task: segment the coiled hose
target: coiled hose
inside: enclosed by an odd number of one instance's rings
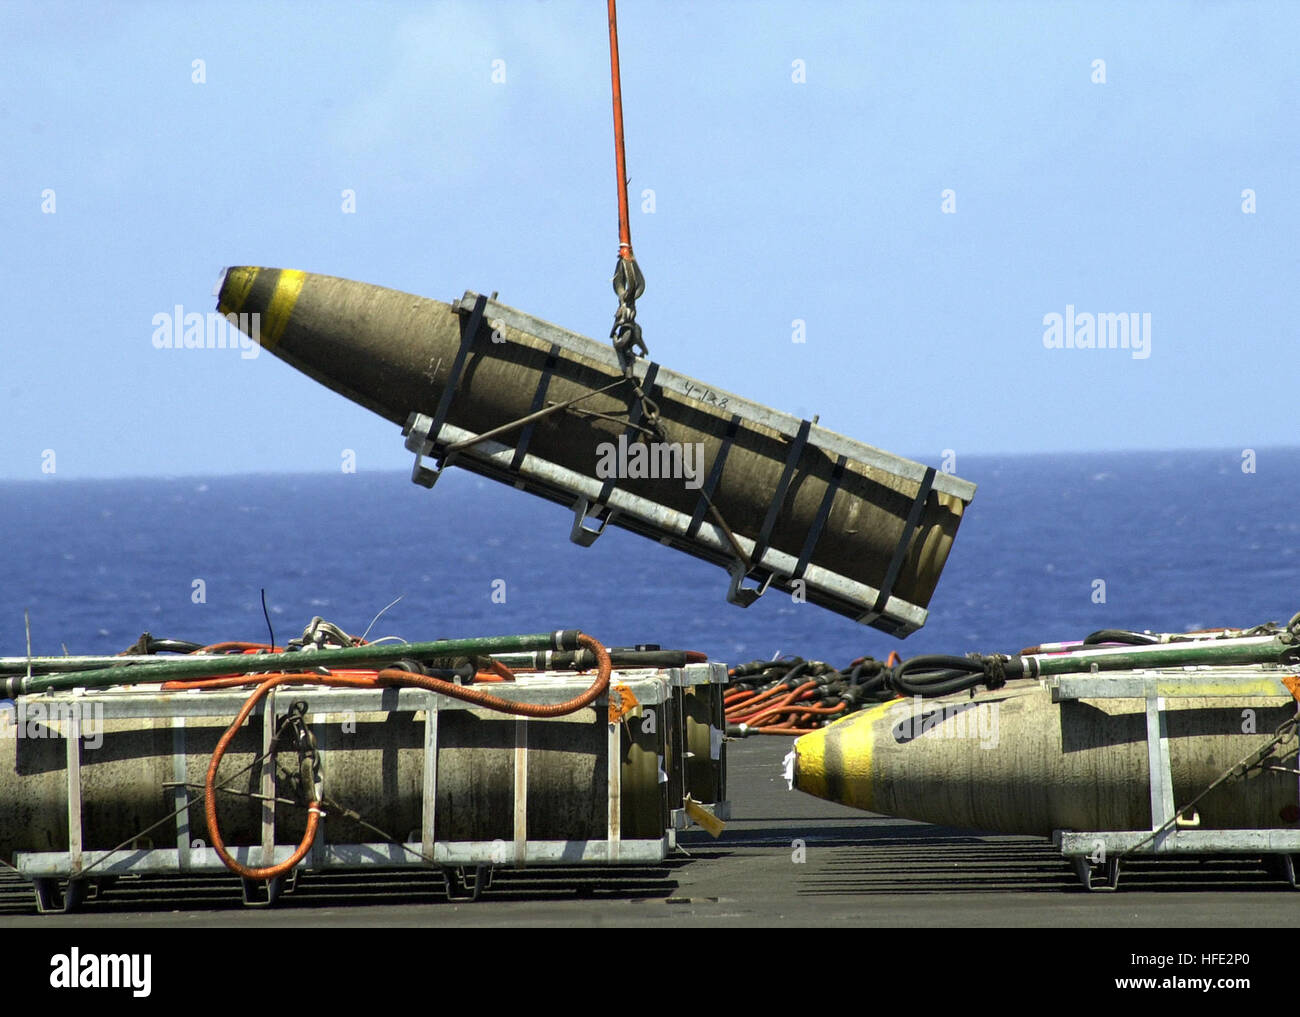
[[[259,683],[215,747],[205,778],[205,816],[212,845],[227,868],[246,879],[270,880],[287,874],[305,857],[313,845],[319,824],[324,814],[312,780],[303,780],[309,796],[307,825],[302,839],[290,857],[283,862],[265,867],[252,867],[242,864],[229,853],[222,837],[217,813],[216,778],[218,767],[229,745],[259,702],[274,688],[284,685],[314,685],[355,688],[408,687],[419,688],[507,714],[535,718],[548,718],[566,715],[586,707],[608,690],[613,665],[604,646],[592,637],[579,633],[577,641],[594,654],[597,664],[597,676],[589,688],[569,701],[553,704],[535,704],[511,701],[477,689],[469,688],[442,679],[395,668],[386,668],[372,674],[299,672],[252,676],[241,676],[166,683],[168,689],[208,689],[245,685],[256,679]]]

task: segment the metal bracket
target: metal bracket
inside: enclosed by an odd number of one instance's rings
[[[686,537],[694,539],[703,522],[709,507],[713,493],[720,479],[728,456],[740,428],[741,418],[738,414],[732,414],[729,421],[720,446],[715,456],[709,475],[700,491],[698,501],[686,531]]]
[[[727,567],[731,580],[726,597],[728,602],[742,607],[749,607],[766,592],[776,575],[758,568],[747,570],[744,562],[734,561]],[[758,583],[761,575],[763,575],[761,583],[758,587],[744,587],[743,583],[748,577]]]
[[[33,881],[37,910],[41,914],[69,914],[77,912],[86,895],[87,884],[85,880],[77,879],[68,879],[65,888],[60,891],[60,880],[56,878],[38,878]]]
[[[487,865],[474,865],[471,875],[468,866],[444,867],[442,871],[446,882],[446,897],[449,902],[473,902],[478,900],[483,889],[490,888],[492,877],[492,867]]]
[[[640,423],[644,415],[644,403],[642,399],[634,398],[629,401],[626,425],[624,431],[624,439],[630,443],[641,431]],[[657,363],[648,361],[644,376],[640,383],[641,390],[647,398],[651,398],[655,378],[660,367]],[[614,476],[604,480],[596,501],[601,503],[606,502],[617,485]]]
[[[441,473],[442,467],[441,462],[432,468],[424,466],[424,457],[433,451],[431,436],[434,419],[423,413],[414,412],[409,415],[403,431],[406,449],[414,453],[415,457],[411,478],[413,482],[428,488],[433,487]]]
[[[283,888],[283,877],[279,877],[269,880],[257,880],[241,877],[241,893],[243,905],[247,907],[270,907],[274,905]]]
[[[803,420],[787,451],[787,456],[783,471],[773,495],[750,557],[755,566],[759,565],[770,544],[770,538],[785,502],[799,462],[807,445],[812,423],[808,420]]]
[[[933,467],[927,467],[911,507],[900,538],[881,584],[876,601],[872,608],[857,619],[861,624],[874,624],[884,613],[912,540],[913,535],[918,526],[937,474]]]
[[[1095,868],[1087,856],[1071,856],[1075,872],[1085,890],[1092,892],[1117,890],[1120,870],[1118,856],[1110,855],[1105,861]],[[1101,882],[1096,881],[1100,875]]]
[[[424,720],[424,760],[421,817],[421,828],[406,839],[421,843],[421,855],[427,859],[432,858],[435,852],[437,791],[438,783],[438,746],[439,704],[437,695],[431,692],[427,696]]]
[[[574,520],[570,535],[571,541],[583,547],[590,547],[605,530],[606,526],[617,514],[617,510],[611,509],[607,506],[598,504],[594,506],[585,495],[580,495],[573,504]],[[584,525],[589,518],[601,524],[594,530]]]
[[[1272,856],[1275,872],[1292,889],[1300,889],[1300,884],[1297,880],[1297,874],[1296,859],[1300,857],[1283,853]]]
[[[810,561],[814,550],[830,514],[834,498],[839,489],[846,468],[847,458],[841,454],[836,459],[826,491],[813,524],[808,532],[792,579],[801,579]]]
[[[432,439],[437,436],[446,420],[469,353],[475,342],[483,320],[487,297],[479,294],[475,301],[456,356],[451,367],[434,417],[414,411],[409,415],[403,432],[406,436],[406,448],[416,455],[412,473],[412,481],[428,488],[433,487],[446,463],[440,463],[433,470],[423,465],[423,457],[432,451]],[[456,308],[459,312],[464,309],[458,304]]]
[[[785,502],[800,459],[807,445],[812,422],[804,419],[791,442],[783,472],[769,505],[765,518],[750,554],[750,565],[734,560],[727,566],[731,579],[726,598],[728,602],[743,607],[749,607],[766,592],[775,577],[775,572],[762,566],[761,562],[769,547],[770,538]],[[747,578],[759,584],[756,588],[743,585]]]
[[[528,415],[534,414],[543,409],[545,402],[545,396],[552,376],[559,361],[559,346],[553,343],[544,364]],[[515,452],[510,465],[511,471],[518,471],[522,464],[538,422],[535,420],[525,425],[517,440]]]
[[[1147,695],[1145,708],[1148,757],[1150,802],[1152,831],[1161,830],[1169,825],[1175,817],[1175,804],[1172,785],[1167,724],[1164,698],[1154,694],[1153,690]],[[1153,838],[1152,850],[1159,851],[1162,845],[1172,831],[1167,828]]]

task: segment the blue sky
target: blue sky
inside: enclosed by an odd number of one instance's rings
[[[1251,448],[1296,444],[1295,361],[1298,122],[1300,7],[1290,4],[623,3],[620,24],[635,251],[649,283],[638,312],[653,357],[671,368],[936,466],[944,448],[963,454],[1145,448]],[[40,479],[44,451],[55,450],[59,478],[339,469],[340,449],[354,449],[359,472],[408,464],[397,429],[273,359],[224,350],[156,350],[151,341],[155,313],[213,309],[212,285],[225,264],[289,267],[354,278],[446,300],[472,288],[587,335],[606,336],[616,302],[609,285],[617,238],[604,3],[519,0],[510,3],[0,4],[1,229],[6,326],[0,344],[0,479]],[[1150,352],[1045,348],[1044,316],[1076,312],[1151,314]],[[793,320],[806,321],[806,343],[791,342]],[[345,188],[356,192],[356,213],[341,211]],[[644,189],[654,189],[654,213],[640,211]]]

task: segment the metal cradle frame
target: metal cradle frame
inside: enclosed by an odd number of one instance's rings
[[[710,403],[730,414],[729,425],[694,514],[681,512],[575,472],[527,451],[534,425],[524,425],[514,446],[484,438],[445,422],[461,368],[485,321],[503,324],[550,344],[550,364],[562,350],[590,359],[616,372],[622,369],[614,349],[472,292],[468,292],[452,307],[470,318],[451,375],[435,414],[411,413],[404,426],[405,446],[415,457],[411,480],[429,488],[450,463],[570,507],[574,515],[570,539],[586,547],[595,542],[610,522],[725,568],[731,577],[726,599],[747,607],[771,586],[790,591],[798,579],[807,599],[901,638],[925,625],[927,610],[894,594],[892,589],[930,492],[948,493],[968,503],[975,493],[973,484],[734,395],[711,388],[648,360],[636,360],[630,368],[639,385]],[[809,561],[828,514],[833,491],[850,459],[918,483],[917,497],[880,589]],[[748,562],[740,560],[726,532],[706,517],[705,507],[739,427],[745,422],[771,429],[790,442],[789,458],[758,538],[734,535]],[[798,556],[768,547],[767,540],[783,506],[799,455],[808,445],[823,451],[834,464],[826,498]],[[544,372],[532,411],[540,410],[550,372]],[[445,450],[460,443],[472,443],[448,457]]]
[[[1094,673],[1054,677],[1049,683],[1054,702],[1089,699],[1145,699],[1146,730],[1150,783],[1151,829],[1138,831],[1055,831],[1052,840],[1072,865],[1084,889],[1114,891],[1118,886],[1122,856],[1223,855],[1261,856],[1272,860],[1283,879],[1293,888],[1300,888],[1297,882],[1297,861],[1300,856],[1300,830],[1268,829],[1199,830],[1180,820],[1175,812],[1166,718],[1167,700],[1190,698],[1293,696],[1291,690],[1281,682],[1281,672],[1221,668],[1211,672],[1192,669],[1181,671],[1138,671],[1121,675]]]
[[[266,866],[287,860],[296,846],[276,843],[274,743],[277,729],[276,702],[310,697],[312,721],[343,713],[424,713],[423,775],[421,825],[402,843],[328,843],[323,823],[310,851],[288,877],[268,881],[242,880],[244,905],[267,906],[293,887],[299,872],[330,869],[437,868],[443,872],[449,900],[473,900],[490,885],[493,868],[660,863],[676,845],[676,832],[690,824],[684,806],[689,793],[684,776],[685,737],[680,695],[693,686],[714,686],[719,726],[726,665],[712,662],[678,668],[613,671],[610,687],[630,690],[640,706],[666,706],[673,715],[664,726],[659,749],[674,762],[659,781],[668,819],[661,837],[648,839],[622,838],[622,723],[607,723],[606,837],[587,840],[536,840],[527,838],[528,718],[515,717],[513,840],[441,841],[436,839],[439,712],[472,708],[461,700],[418,689],[361,690],[307,686],[281,687],[268,693],[248,720],[261,729],[261,843],[254,846],[230,846],[227,851],[243,865]],[[185,730],[190,718],[232,717],[244,704],[248,690],[167,692],[145,689],[117,689],[88,695],[83,690],[32,697],[49,706],[65,706],[60,724],[66,745],[68,850],[17,853],[14,866],[33,883],[38,911],[57,914],[75,910],[95,890],[97,880],[129,875],[228,872],[215,850],[195,838],[188,811],[197,804],[186,785],[187,761]],[[175,847],[161,848],[142,843],[115,850],[84,849],[81,710],[92,703],[102,719],[170,719],[173,727],[172,784]],[[574,676],[534,678],[522,674],[516,684],[494,688],[494,693],[530,703],[563,703],[587,684]],[[729,816],[728,801],[694,803],[724,820]],[[331,752],[322,730],[317,732],[317,751],[325,769]],[[725,789],[725,758],[717,737],[719,786]],[[608,695],[591,705],[599,712],[608,708]]]

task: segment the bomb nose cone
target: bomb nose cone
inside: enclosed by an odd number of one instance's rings
[[[895,703],[887,703],[862,710],[842,720],[798,738],[794,746],[793,788],[822,799],[865,810],[873,810],[875,777],[872,761],[876,723]]]
[[[246,310],[245,306],[252,283],[261,270],[257,267],[235,266],[224,270],[221,278],[218,283],[218,312],[224,315],[237,314],[242,310]]]
[[[228,268],[221,282],[218,297],[218,310],[222,315],[237,315],[236,325],[266,349],[273,351],[284,334],[301,291],[306,274],[302,271],[242,266]]]

